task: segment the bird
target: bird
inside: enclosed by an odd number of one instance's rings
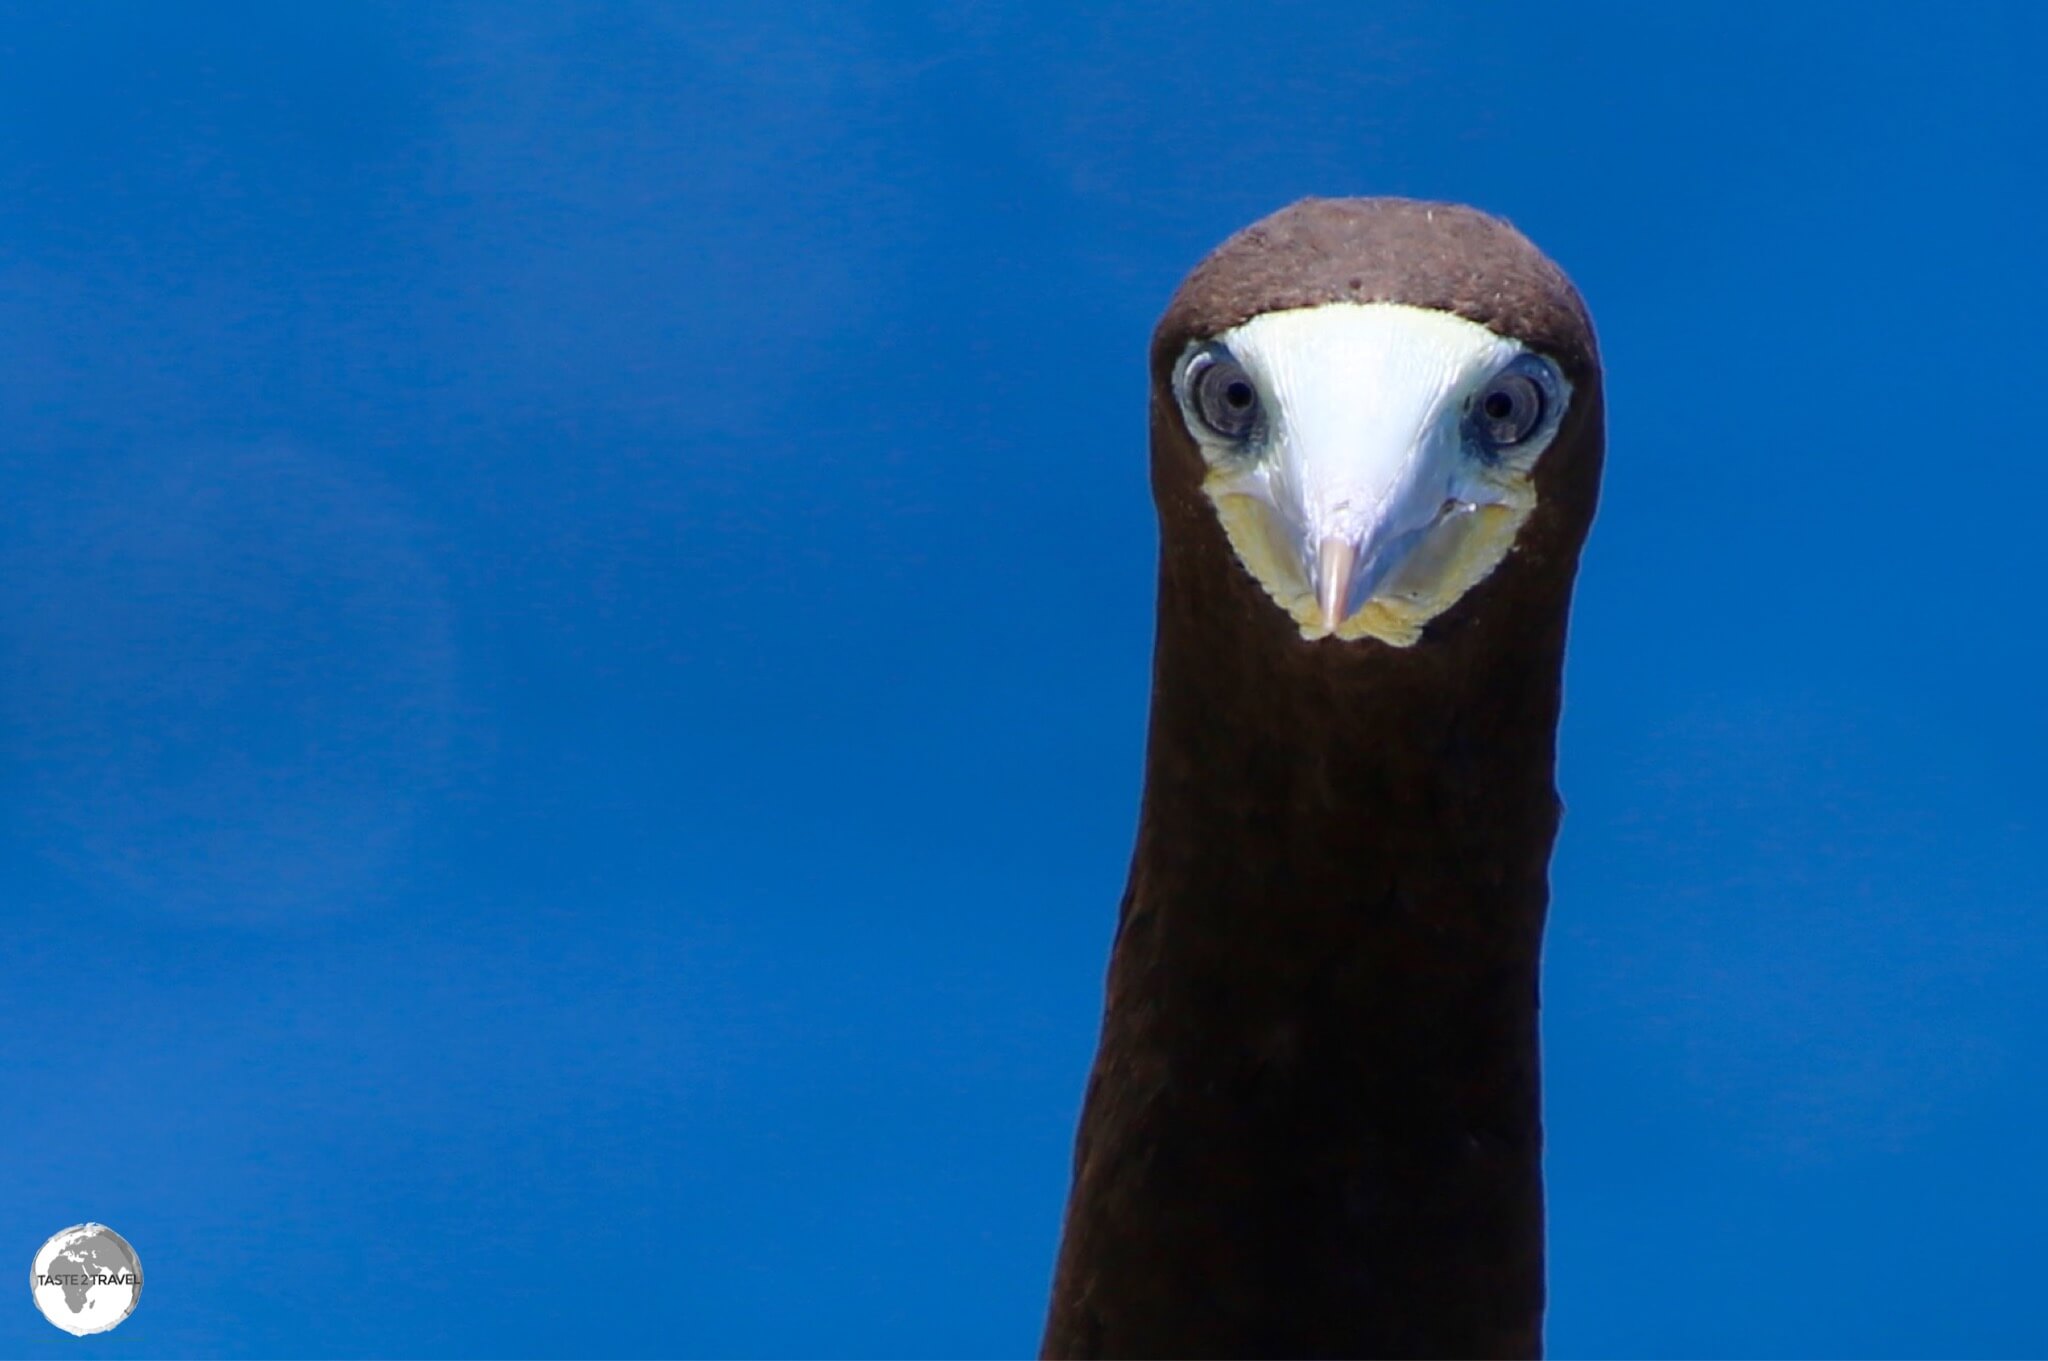
[[[1550,858],[1561,815],[1554,764],[1570,597],[1597,500],[1605,444],[1601,366],[1587,308],[1564,272],[1509,223],[1469,206],[1391,198],[1301,200],[1227,238],[1174,292],[1150,342],[1150,477],[1160,534],[1152,690],[1138,831],[1110,954],[1098,1050],[1085,1089],[1042,1349],[1043,1356],[1540,1356],[1545,1298],[1538,988]]]

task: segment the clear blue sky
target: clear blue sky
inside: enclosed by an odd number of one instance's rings
[[[89,1218],[132,1240],[148,1277],[140,1310],[115,1334],[81,1343],[0,1302],[0,1355],[1008,1354],[1035,1346],[1138,791],[1156,547],[1144,471],[1146,339],[1170,288],[1228,231],[1303,194],[1394,193],[1468,201],[1511,217],[1576,276],[1600,325],[1612,404],[1609,476],[1573,619],[1546,995],[1554,1350],[1561,1355],[2040,1354],[2048,1241],[2048,879],[2039,496],[2048,286],[2035,7],[1483,5],[806,5],[18,5],[0,31],[0,881],[6,891],[0,1024],[0,1263]]]

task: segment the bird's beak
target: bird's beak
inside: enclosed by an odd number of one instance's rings
[[[1394,583],[1435,527],[1460,504],[1452,488],[1456,469],[1454,436],[1446,434],[1434,395],[1391,392],[1378,403],[1344,402],[1322,412],[1296,413],[1277,435],[1271,462],[1250,473],[1220,478],[1210,485],[1233,543],[1254,573],[1294,615],[1306,637],[1357,637],[1356,621],[1378,592]]]
[[[1408,401],[1392,399],[1360,419],[1342,422],[1339,429],[1296,428],[1283,454],[1297,500],[1292,516],[1300,571],[1312,590],[1317,632],[1336,634],[1399,573],[1432,529],[1455,510],[1456,445],[1426,394]]]
[[[1344,537],[1333,535],[1323,539],[1319,547],[1315,576],[1317,596],[1321,609],[1324,628],[1333,633],[1342,622],[1351,591],[1356,553],[1355,546]]]

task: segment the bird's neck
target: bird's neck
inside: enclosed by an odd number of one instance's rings
[[[1255,648],[1203,635],[1204,611],[1162,612],[1143,819],[1111,966],[1102,1048],[1083,1121],[1049,1352],[1525,1355],[1539,1350],[1543,1292],[1537,1006],[1539,951],[1557,806],[1551,781],[1562,631],[1479,656],[1294,639],[1270,628]]]

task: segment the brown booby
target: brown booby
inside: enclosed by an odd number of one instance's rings
[[[1570,591],[1595,504],[1604,444],[1599,364],[1588,313],[1565,275],[1510,225],[1470,208],[1386,198],[1302,201],[1234,235],[1197,266],[1176,292],[1151,342],[1151,481],[1161,528],[1154,685],[1140,826],[1110,963],[1099,1050],[1087,1088],[1044,1348],[1046,1356],[1526,1356],[1540,1353],[1544,1290],[1537,970],[1558,804],[1553,762]]]

